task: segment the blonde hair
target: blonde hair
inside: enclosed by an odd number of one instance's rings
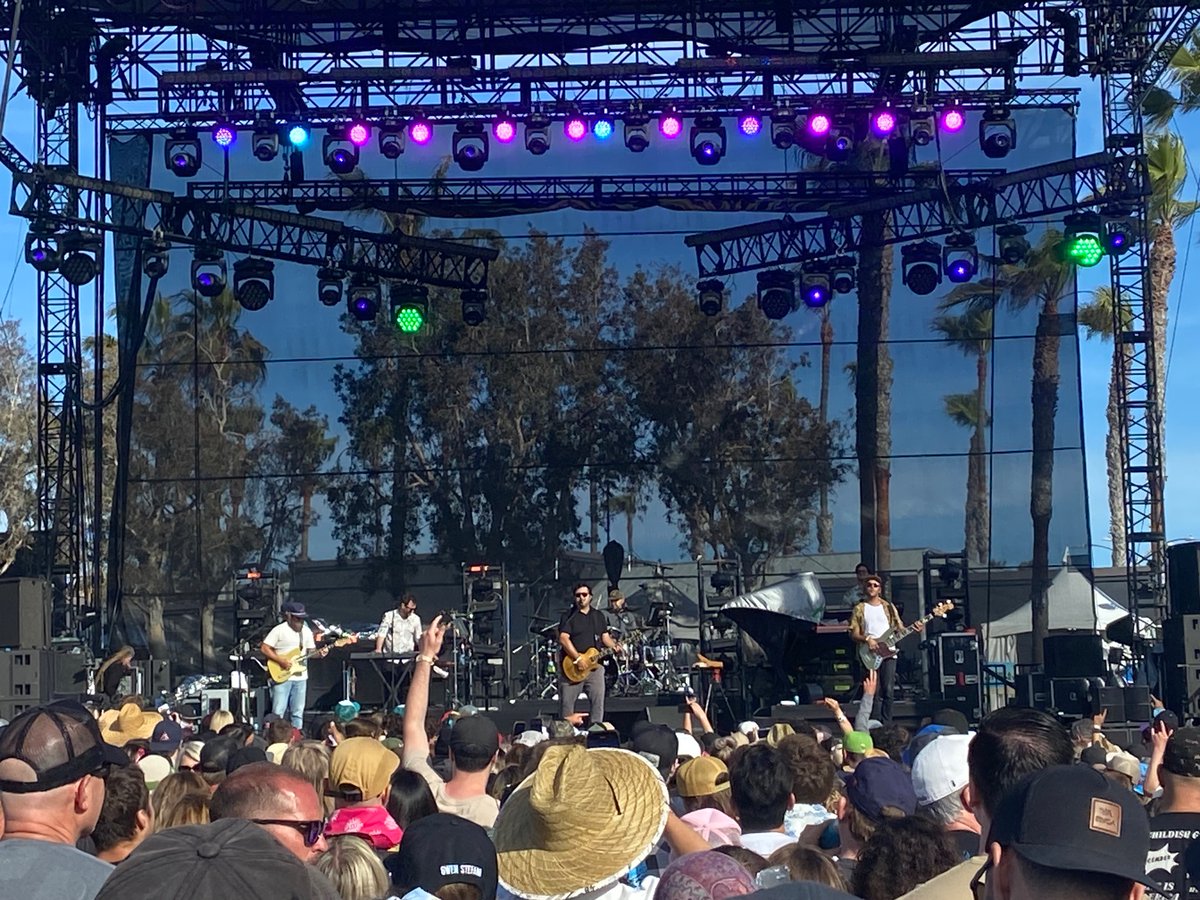
[[[772,853],[767,860],[767,866],[785,866],[788,871],[790,880],[794,882],[802,881],[819,883],[843,892],[847,891],[847,887],[836,865],[830,858],[814,847],[794,843],[783,846]]]
[[[123,645],[100,665],[96,671],[93,679],[96,693],[100,693],[103,685],[103,679],[106,672],[111,666],[124,659],[128,659],[132,660],[135,654],[134,648],[128,645]]]
[[[171,773],[157,785],[151,796],[151,803],[154,813],[154,832],[172,827],[189,824],[204,824],[209,821],[208,808],[211,792],[207,783],[198,773],[189,771]]]
[[[313,785],[318,797],[323,798],[326,814],[331,813],[333,806],[332,798],[325,797],[326,781],[328,777],[331,750],[321,741],[305,740],[287,747],[279,763],[282,767],[297,773],[307,780]]]
[[[314,866],[330,879],[342,900],[375,900],[388,894],[390,886],[389,876],[370,844],[358,835],[347,834],[328,838],[328,850],[317,857]]]
[[[209,730],[218,733],[225,727],[235,722],[235,717],[231,711],[223,709],[217,709],[211,713],[209,721]]]

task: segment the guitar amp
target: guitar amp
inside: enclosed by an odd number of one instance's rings
[[[944,632],[936,636],[937,667],[937,684],[931,686],[933,693],[966,713],[969,718],[978,717],[982,710],[982,683],[981,660],[977,635],[972,632]]]

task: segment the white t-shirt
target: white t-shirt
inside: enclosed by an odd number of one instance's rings
[[[282,656],[286,656],[290,652],[300,648],[305,652],[315,650],[315,639],[311,629],[306,622],[298,633],[285,621],[277,625],[266,635],[263,642]],[[289,681],[307,680],[308,676],[306,664],[297,665],[293,664]]]
[[[379,630],[384,636],[382,652],[392,654],[398,654],[415,652],[421,633],[421,620],[415,611],[403,618],[397,609],[386,611],[380,623]]]
[[[741,837],[741,845],[759,854],[765,858],[770,856],[777,849],[795,843],[796,839],[783,832],[773,832],[761,832],[743,833]]]
[[[865,602],[863,608],[865,634],[869,637],[881,637],[890,627],[888,619],[886,604],[875,605]]]

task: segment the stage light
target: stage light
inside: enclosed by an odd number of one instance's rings
[[[770,131],[772,144],[778,149],[787,150],[794,146],[796,139],[796,117],[794,111],[785,107],[779,107],[772,111],[770,118]]]
[[[397,329],[404,334],[418,334],[424,330],[429,317],[428,290],[424,285],[403,283],[392,284],[390,296],[392,321]]]
[[[274,296],[274,262],[266,259],[247,257],[233,263],[233,285],[234,297],[243,308],[249,311],[258,311],[265,307]]]
[[[588,134],[588,127],[586,122],[581,116],[573,115],[568,117],[564,123],[564,134],[571,140],[577,142],[582,140]]]
[[[804,303],[808,308],[815,309],[821,308],[828,304],[832,296],[832,292],[828,268],[820,264],[809,264],[801,273],[801,297]]]
[[[762,117],[753,111],[742,113],[739,117],[738,123],[739,131],[744,135],[748,137],[754,137],[761,133],[762,127]]]
[[[978,272],[978,254],[973,233],[957,233],[947,237],[942,253],[942,263],[945,276],[951,283],[958,284],[969,282]]]
[[[476,327],[482,324],[486,319],[486,310],[487,294],[485,290],[472,289],[462,291],[460,295],[462,320],[468,327]]]
[[[760,271],[757,275],[757,300],[759,308],[768,319],[780,320],[797,309],[797,302],[794,276],[790,271],[778,269]]]
[[[1016,147],[1017,140],[1015,123],[1006,109],[997,107],[987,110],[984,114],[979,126],[979,142],[985,156],[994,159],[1003,158]]]
[[[831,128],[826,140],[826,155],[829,160],[835,162],[843,162],[849,159],[855,148],[856,142],[853,129],[845,123],[838,123]]]
[[[58,247],[60,256],[58,270],[64,279],[75,286],[82,286],[88,284],[96,277],[99,267],[103,244],[99,235],[89,232],[72,231],[64,234],[59,238]]]
[[[690,146],[693,157],[700,165],[714,165],[720,162],[726,151],[726,130],[719,117],[714,115],[697,117],[690,131]]]
[[[479,171],[489,159],[489,148],[487,132],[481,123],[462,123],[456,127],[452,142],[452,157],[464,171],[472,172]]]
[[[1027,231],[1024,226],[1014,223],[1010,223],[996,227],[999,257],[1005,265],[1016,265],[1024,261],[1030,251],[1030,245],[1025,236]]]
[[[227,283],[227,273],[226,264],[223,252],[214,248],[196,247],[191,265],[191,283],[194,290],[202,296],[212,298],[219,296],[225,290]]]
[[[934,141],[937,127],[935,115],[930,107],[923,105],[912,108],[909,118],[909,136],[913,144],[917,146],[926,146]]]
[[[1083,267],[1092,267],[1099,263],[1104,256],[1103,223],[1099,214],[1094,212],[1070,214],[1064,219],[1064,238],[1062,246],[1064,259]]]
[[[360,158],[359,146],[351,141],[342,129],[330,129],[329,133],[324,136],[322,146],[324,163],[334,174],[345,175],[350,174],[358,165]]]
[[[172,133],[164,144],[164,157],[167,168],[178,177],[192,177],[198,172],[202,162],[202,150],[198,136],[193,129],[182,129]]]
[[[607,115],[602,115],[594,120],[592,127],[592,134],[599,140],[606,140],[610,138],[614,132],[615,128],[613,119]]]
[[[287,133],[287,138],[290,145],[294,148],[298,149],[302,148],[307,144],[310,134],[308,127],[297,123],[289,126]]]
[[[374,321],[378,314],[381,303],[380,283],[377,277],[364,273],[355,273],[351,278],[347,296],[347,310],[356,321],[365,322]]]
[[[142,264],[143,273],[149,278],[161,278],[166,274],[169,268],[169,257],[170,245],[163,239],[155,237],[146,239],[143,243]]]
[[[280,142],[278,129],[273,122],[264,119],[259,121],[255,126],[252,136],[252,152],[256,159],[265,162],[275,159],[278,154]]]
[[[216,145],[224,150],[228,150],[236,141],[236,128],[230,124],[224,123],[219,123],[212,129],[212,139]]]
[[[939,124],[942,130],[948,133],[956,133],[962,130],[966,122],[965,112],[960,108],[956,106],[951,106],[943,109],[939,117]]]
[[[659,119],[659,130],[662,135],[668,139],[674,139],[680,136],[683,130],[683,120],[678,114],[670,111],[663,113]]]
[[[878,137],[885,138],[894,132],[898,124],[898,115],[894,109],[885,106],[879,108],[872,112],[870,119],[871,132]]]
[[[517,123],[511,117],[505,116],[496,121],[493,125],[493,135],[498,142],[505,144],[512,142],[517,134]]]
[[[902,265],[902,283],[916,295],[927,295],[933,292],[942,282],[941,249],[934,241],[921,241],[916,243],[906,245],[901,249]]]
[[[828,136],[833,126],[833,118],[831,114],[823,111],[813,111],[808,116],[806,120],[806,131],[815,137],[822,138]]]
[[[717,279],[708,279],[697,284],[697,300],[698,308],[705,316],[712,317],[719,315],[724,305],[724,288],[722,282]]]
[[[623,118],[623,139],[626,147],[632,152],[639,153],[645,151],[649,144],[649,134],[648,129],[649,117],[640,113],[630,113]]]
[[[830,264],[830,285],[836,293],[843,294],[851,293],[856,288],[856,273],[857,263],[853,257],[841,256],[833,259]]]
[[[417,145],[426,145],[431,141],[433,134],[433,126],[429,121],[422,119],[417,119],[410,123],[408,129],[409,138]]]
[[[525,147],[532,155],[544,155],[550,147],[550,138],[549,129],[551,124],[549,118],[542,115],[532,115],[525,122]]]
[[[346,137],[357,147],[363,147],[369,142],[371,133],[370,126],[366,123],[361,121],[357,121],[350,124],[346,130]]]
[[[32,223],[25,240],[25,261],[37,271],[47,273],[56,271],[59,265],[60,259],[58,244],[53,232],[53,227],[46,224]]]
[[[318,298],[322,304],[328,307],[338,306],[342,300],[345,272],[333,266],[324,266],[317,271],[318,286]]]
[[[401,123],[395,120],[384,120],[380,125],[377,139],[379,152],[385,159],[396,160],[404,153],[404,129]]]
[[[1111,256],[1120,256],[1129,250],[1135,241],[1135,234],[1132,223],[1129,219],[1119,219],[1107,220],[1104,242],[1105,251]]]

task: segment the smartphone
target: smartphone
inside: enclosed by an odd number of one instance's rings
[[[518,736],[528,729],[525,721],[521,720],[516,720],[513,725],[511,731],[512,736]]]
[[[620,736],[616,731],[590,732],[587,734],[586,745],[588,749],[593,749],[597,748],[606,749],[620,749]]]

